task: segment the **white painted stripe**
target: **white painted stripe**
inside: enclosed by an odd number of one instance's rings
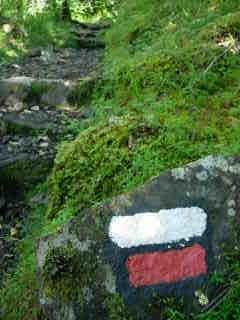
[[[202,236],[206,229],[207,221],[207,215],[204,210],[198,207],[193,207],[189,208],[164,209],[156,213],[140,213],[130,216],[116,216],[112,217],[109,227],[109,236],[113,242],[122,248],[128,248],[143,245],[149,245],[170,243],[179,241],[185,239],[187,242],[190,238]]]

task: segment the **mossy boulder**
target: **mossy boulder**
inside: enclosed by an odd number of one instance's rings
[[[58,228],[56,232],[42,238],[39,243],[37,252],[38,276],[40,291],[40,301],[46,313],[50,320],[97,319],[164,319],[166,308],[182,306],[185,312],[198,312],[209,305],[215,299],[219,288],[213,281],[213,276],[226,270],[226,257],[230,252],[232,256],[239,253],[240,237],[240,200],[239,195],[240,157],[210,156],[201,160],[191,163],[185,167],[168,171],[151,179],[138,188],[104,203],[95,208],[80,210],[77,216],[62,228]],[[148,219],[154,213],[156,217],[159,213],[168,215],[173,208],[198,208],[204,211],[206,215],[206,223],[203,232],[186,238],[160,243],[141,244],[142,239],[138,244],[126,246],[118,243],[119,238],[129,236],[134,238],[135,234],[129,233],[127,229],[122,229],[116,238],[111,230],[111,225],[115,218],[128,216],[133,218],[143,213],[146,220],[146,229],[137,236],[151,237],[151,231],[148,224]],[[136,259],[144,255],[159,254],[166,262],[166,253],[172,259],[196,246],[202,248],[204,263],[204,268],[197,274],[191,274],[192,264],[188,265],[184,272],[190,272],[189,276],[185,275],[181,278],[171,278],[171,272],[176,273],[178,266],[173,270],[171,261],[167,258],[169,268],[163,270],[169,277],[170,281],[158,271],[159,282],[147,283],[146,277],[151,270],[157,270],[159,266],[153,260],[146,271],[146,264],[136,264],[132,269],[128,267],[129,258]],[[192,231],[195,219],[199,219],[200,212],[195,212],[186,229]],[[179,232],[180,224],[175,224],[175,231]],[[136,282],[132,279],[138,274]],[[136,266],[143,270],[134,269]]]

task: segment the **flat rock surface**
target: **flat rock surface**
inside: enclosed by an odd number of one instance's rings
[[[18,162],[26,160],[34,160],[42,158],[53,159],[56,152],[55,148],[57,144],[61,139],[70,140],[74,138],[74,132],[72,135],[70,129],[66,126],[73,121],[81,121],[85,116],[84,112],[80,112],[73,109],[68,110],[64,110],[53,107],[26,106],[21,112],[11,112],[6,109],[2,110],[0,119],[0,123],[4,129],[3,133],[0,137],[0,169],[12,164],[16,166]]]
[[[40,48],[39,53],[35,56],[31,56],[31,51],[28,56],[16,60],[10,64],[0,65],[0,79],[3,79],[11,77],[24,76],[39,79],[52,79],[75,80],[88,75],[90,73],[96,70],[99,59],[103,54],[103,51],[98,49],[93,49],[89,51],[87,48],[83,49],[66,48],[60,49],[49,48],[44,50]]]

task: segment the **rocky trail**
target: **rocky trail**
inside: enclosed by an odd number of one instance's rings
[[[0,65],[0,286],[3,272],[10,272],[14,267],[16,260],[16,245],[24,235],[24,222],[27,218],[28,207],[24,200],[24,192],[30,185],[38,183],[44,180],[51,169],[56,152],[56,147],[61,140],[72,140],[77,133],[70,128],[73,124],[77,125],[82,121],[87,121],[91,115],[89,108],[79,110],[76,106],[78,102],[77,92],[80,85],[89,90],[96,77],[98,62],[103,53],[104,44],[97,38],[97,33],[107,26],[104,25],[93,25],[77,24],[72,26],[72,31],[79,44],[79,49],[71,48],[56,48],[50,47],[46,49],[38,48],[30,51],[25,57],[18,59],[10,64]],[[40,196],[32,200],[36,203],[44,202],[46,198]]]

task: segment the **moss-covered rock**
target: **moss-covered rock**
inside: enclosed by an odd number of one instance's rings
[[[134,190],[105,203],[94,209],[80,210],[76,217],[57,232],[41,239],[38,248],[38,277],[41,294],[41,302],[45,311],[51,320],[94,319],[163,319],[170,306],[176,308],[180,306],[187,312],[200,310],[208,306],[215,297],[219,289],[212,280],[214,274],[224,272],[225,268],[225,256],[230,253],[237,253],[240,245],[239,187],[240,157],[214,157],[210,156],[181,168],[172,170],[153,178],[140,187]],[[148,214],[163,209],[179,208],[200,207],[206,212],[207,216],[206,228],[203,234],[186,239],[159,245],[138,245],[131,247],[119,246],[112,237],[109,228],[113,216],[132,216],[139,213],[146,213],[146,220]],[[126,265],[128,258],[139,254],[170,251],[175,252],[196,246],[201,246],[205,253],[206,270],[195,276],[186,277],[181,280],[136,286],[131,281],[130,272]]]
[[[105,236],[97,222],[87,209],[80,219],[76,219],[66,226],[58,233],[57,238],[55,235],[44,238],[40,242],[38,252],[38,264],[41,287],[41,303],[44,305],[48,315],[53,319],[95,319],[99,316],[104,316],[105,312],[103,303],[108,295],[114,294],[116,291],[115,277],[110,266],[103,258],[101,252],[104,248]]]
[[[64,144],[58,153],[52,175],[49,182],[50,190],[50,203],[49,216],[53,218],[57,216],[60,209],[71,204],[76,213],[81,208],[86,208],[118,193],[123,189],[127,182],[123,180],[124,174],[128,179],[128,173],[136,156],[147,143],[149,136],[154,136],[158,134],[157,130],[154,132],[142,118],[129,116],[124,118],[116,117],[112,118],[99,126],[85,130],[73,143]]]

